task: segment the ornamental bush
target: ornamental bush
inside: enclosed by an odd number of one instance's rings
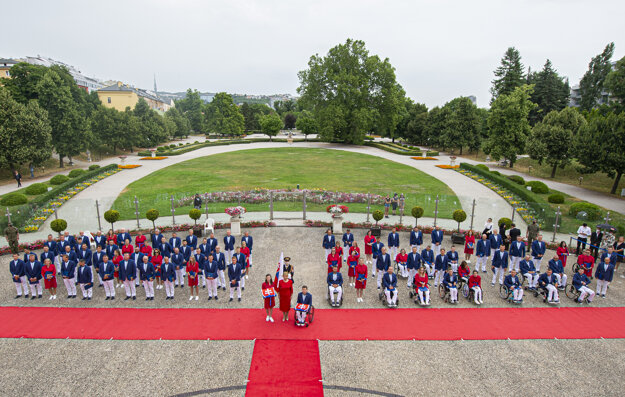
[[[372,214],[373,218],[376,222],[376,226],[378,222],[379,221],[384,218],[384,213],[380,210],[374,210]]]
[[[25,193],[28,195],[38,195],[47,192],[47,185],[44,183],[33,183],[25,189]]]
[[[82,175],[87,171],[83,169],[73,169],[75,170],[71,170],[69,174],[68,173],[69,178],[75,178]]]
[[[28,198],[24,194],[18,193],[9,193],[2,197],[0,201],[0,205],[5,206],[12,206],[25,204],[28,202]]]
[[[458,209],[454,211],[452,216],[455,221],[458,222],[458,233],[460,230],[460,223],[467,219],[467,215],[465,211],[461,209]]]
[[[50,179],[49,183],[53,185],[59,185],[64,183],[70,180],[70,178],[69,177],[65,175],[59,174],[60,175],[56,175]]]
[[[508,175],[507,178],[520,185],[525,185],[525,179],[518,175]]]
[[[120,217],[120,213],[116,210],[110,209],[104,213],[104,217],[107,222],[111,223],[111,227],[114,231],[114,223],[118,221]]]
[[[417,225],[418,219],[423,216],[424,212],[424,210],[423,208],[419,206],[416,206],[411,209],[411,213],[412,215],[415,219],[415,228]]]
[[[601,208],[594,204],[586,202],[580,202],[572,204],[569,208],[569,215],[576,217],[577,213],[583,211],[587,213],[588,217],[587,219],[591,221],[598,220],[601,218],[602,214]]]
[[[512,221],[511,219],[506,217],[503,217],[499,219],[497,223],[500,227],[501,226],[504,224],[506,225],[506,229],[508,229],[511,227]]]
[[[563,195],[558,193],[555,193],[548,196],[548,202],[551,203],[556,204],[560,204],[564,203],[565,199]]]
[[[56,232],[60,234],[61,233],[67,228],[67,222],[63,219],[54,219],[50,224],[51,229]]]
[[[88,169],[89,170],[91,171],[96,170],[100,168],[100,165],[96,164],[93,164],[89,166]]]
[[[194,208],[189,211],[189,217],[194,220],[195,224],[196,226],[197,224],[197,220],[201,217],[202,213],[199,209]]]
[[[527,184],[526,185],[530,187],[532,192],[534,193],[541,194],[545,194],[549,193],[549,189],[547,185],[544,183],[540,181],[529,181],[525,183]]]
[[[484,164],[478,164],[474,167],[479,168],[485,171],[490,171],[488,167]]]
[[[501,173],[498,171],[491,171],[491,173],[496,175],[501,176]]]
[[[160,214],[158,210],[156,209],[151,209],[146,212],[146,218],[151,221],[152,221],[153,225],[154,230],[155,228],[155,220],[159,218]]]

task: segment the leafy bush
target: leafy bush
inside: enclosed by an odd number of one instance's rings
[[[424,210],[423,208],[419,206],[416,206],[412,208],[411,211],[412,216],[416,218],[417,219],[423,216],[424,212]]]
[[[376,222],[376,223],[382,219],[383,219],[384,215],[384,213],[380,210],[374,210],[372,214],[373,217]]]
[[[152,221],[153,225],[154,230],[155,228],[155,220],[159,218],[160,214],[158,210],[156,209],[151,209],[146,212],[146,218],[151,221]]]
[[[488,167],[484,164],[478,164],[474,167],[479,168],[485,171],[490,171]]]
[[[107,222],[111,223],[111,227],[114,231],[114,223],[118,221],[120,217],[120,213],[117,211],[112,209],[110,210],[109,210],[104,213],[104,217]]]
[[[18,193],[9,193],[2,197],[0,201],[0,205],[5,206],[12,206],[25,204],[28,202],[28,198],[24,194]]]
[[[184,144],[183,143],[179,143],[178,146],[183,146]]]
[[[171,144],[168,146],[172,149],[176,148],[176,144]]]
[[[408,150],[400,149],[399,145],[394,145],[375,142],[365,142],[364,145],[373,147],[389,152],[396,154],[402,155],[415,156],[421,156],[422,152],[419,150]]]
[[[70,178],[69,177],[65,175],[59,174],[60,175],[56,175],[50,179],[49,183],[53,185],[59,185],[64,183],[70,180]]]
[[[549,193],[549,189],[547,185],[544,183],[540,181],[529,181],[525,183],[527,184],[525,185],[530,186],[532,192],[534,193],[541,194],[545,194]]]
[[[202,213],[199,209],[194,208],[189,211],[189,217],[194,220],[195,224],[196,226],[197,224],[197,220],[201,217]]]
[[[156,148],[157,153],[158,152],[166,150],[164,147],[160,146]]]
[[[525,179],[518,175],[508,175],[507,178],[520,185],[525,185]]]
[[[54,219],[50,224],[51,229],[56,232],[60,234],[61,233],[68,227],[67,222],[63,219]]]
[[[438,156],[439,154],[439,152],[437,151],[427,151],[427,156]]]
[[[586,202],[580,202],[572,204],[569,208],[569,215],[576,217],[577,213],[583,211],[587,213],[588,217],[587,219],[591,221],[598,220],[601,218],[602,214],[601,208],[594,204]]]
[[[498,171],[490,171],[491,173],[495,175],[499,176],[503,175]]]
[[[460,223],[467,219],[467,215],[465,211],[461,209],[458,209],[454,211],[452,215],[453,219],[458,223],[458,233],[460,230]]]
[[[558,193],[555,193],[548,196],[548,202],[551,203],[556,204],[560,204],[564,203],[565,199],[563,195]]]
[[[86,173],[86,170],[82,169],[73,169],[75,170],[71,170],[68,175],[70,179],[71,178],[75,178],[82,175]]]
[[[97,164],[93,164],[89,166],[88,169],[90,171],[96,170],[100,168],[100,165]]]
[[[508,229],[511,227],[512,221],[511,219],[506,217],[503,217],[498,220],[497,224],[500,226],[504,224],[506,225],[506,229]]]
[[[28,195],[37,195],[45,193],[47,190],[47,185],[44,183],[33,183],[25,189],[25,193]]]

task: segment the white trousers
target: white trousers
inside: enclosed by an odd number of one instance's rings
[[[202,272],[201,276],[202,280],[202,286],[205,287],[206,285],[207,279],[206,281],[206,277]]]
[[[424,304],[429,304],[430,302],[430,293],[429,289],[425,291],[421,291],[420,289],[417,289],[419,298],[421,303]]]
[[[597,279],[596,281],[597,283],[597,287],[596,294],[601,295],[605,295],[607,292],[608,286],[610,283],[610,282],[602,280]]]
[[[559,299],[559,295],[557,289],[554,285],[550,284],[549,283],[546,287],[548,292],[548,301],[554,301],[554,300],[558,301]]]
[[[73,278],[63,278],[64,284],[66,288],[67,292],[69,296],[75,296],[77,291],[76,290],[75,282]]]
[[[93,287],[89,288],[90,289],[85,289],[86,284],[84,283],[80,283],[80,286],[83,297],[87,298],[91,298],[93,294]]]
[[[384,271],[380,270],[378,271],[377,272],[377,287],[378,289],[381,288],[383,276],[384,275]]]
[[[556,277],[558,284],[559,287],[565,287],[567,282],[567,276],[568,275],[564,274],[561,276],[560,274],[554,273]]]
[[[98,273],[99,285],[103,285],[104,282],[102,278],[98,272],[97,275]]]
[[[582,286],[579,290],[580,291],[580,295],[579,300],[582,301],[588,296],[588,301],[591,303],[595,296],[595,292],[586,286]]]
[[[522,259],[521,257],[511,256],[510,258],[511,260],[510,269],[513,269],[517,271],[517,273],[520,269],[520,262]]]
[[[167,297],[174,297],[174,284],[172,281],[166,280],[165,279],[164,284],[165,288]]]
[[[410,287],[413,285],[413,281],[416,274],[417,274],[417,270],[415,269],[408,269],[408,273],[407,286]]]
[[[296,311],[296,317],[298,321],[298,322],[302,323],[305,322],[307,312],[303,311]]]
[[[433,265],[428,265],[426,262],[424,265],[426,269],[428,276],[433,276],[435,271],[435,266]]]
[[[218,287],[226,287],[225,274],[224,270],[218,270],[218,278],[217,283],[218,281]]]
[[[442,284],[444,277],[445,271],[443,270],[435,270],[434,285],[435,286],[439,285],[437,284]]]
[[[540,258],[536,257],[532,257],[532,260],[534,264],[536,269],[536,273],[539,274],[540,274],[540,269],[541,265],[542,257]]]
[[[482,289],[478,286],[476,286],[471,289],[474,291],[474,299],[475,303],[480,303],[478,302],[482,301]]]
[[[105,280],[107,281],[103,281],[106,297],[115,297],[115,291],[114,284],[114,280]]]
[[[241,275],[240,286],[241,288],[245,288],[245,274],[243,274]]]
[[[140,275],[139,264],[137,264],[136,276],[134,282],[135,280],[135,285],[138,286],[140,285]]]
[[[439,245],[432,244],[432,250],[434,251],[434,255],[435,259],[440,253],[441,247],[440,243]]]
[[[325,258],[324,256],[325,261],[327,261],[327,257],[331,254],[331,249],[324,248],[325,252]]]
[[[396,256],[397,258],[398,248],[396,247],[389,247],[389,252],[392,261],[395,261]]]
[[[153,287],[154,282],[152,281],[151,281],[146,280],[142,281],[145,291],[146,295],[146,298],[154,297],[154,285]]]
[[[136,288],[134,280],[124,280],[123,282],[125,291],[127,297],[135,297],[136,295]]]
[[[42,289],[41,284],[42,283],[38,282],[34,284],[30,284],[29,282],[30,288],[31,296],[34,297],[38,295],[42,295]]]
[[[532,273],[525,273],[524,276],[528,281],[528,286],[531,288],[536,288],[538,284],[539,273],[530,274]]]
[[[451,262],[450,265],[454,273],[457,273],[458,269],[458,265],[459,266],[457,262]]]
[[[454,302],[457,301],[458,297],[458,289],[455,287],[451,288],[449,288],[450,296],[450,301]]]
[[[231,260],[233,256],[234,252],[234,250],[225,250],[225,255],[227,260],[227,264],[231,263]]]
[[[486,268],[488,260],[488,256],[484,255],[486,256],[479,257],[477,258],[476,267],[475,269],[478,270],[480,267],[481,266],[482,271],[486,271]]]
[[[491,248],[491,253],[490,257],[491,261],[491,263],[494,258],[495,253],[500,250],[498,246],[496,249]]]
[[[396,289],[392,291],[385,289],[385,295],[388,303],[392,305],[395,305],[397,301],[398,295],[397,291]]]
[[[522,299],[523,298],[523,294],[524,292],[522,288],[513,288],[513,299],[516,301],[518,301]]]
[[[180,269],[175,270],[176,276],[175,285],[180,285],[184,286],[184,277],[183,277],[185,270],[182,266]]]
[[[217,279],[206,279],[207,286],[208,290],[208,295],[209,297],[213,297],[213,296],[217,297],[217,283],[218,283]]]
[[[240,298],[241,298],[241,286],[240,283],[238,287],[230,287],[230,298],[233,298],[234,296],[234,290],[237,289],[237,297]]]
[[[339,303],[341,299],[343,291],[341,286],[337,286],[335,289],[331,284],[328,289],[329,289],[329,292],[330,300],[335,303]],[[337,300],[334,300],[334,296],[335,290],[337,294],[336,299]]]
[[[25,276],[20,276],[20,281],[18,282],[14,282],[17,291],[17,295],[22,295],[22,291],[25,296],[28,296],[28,286],[27,277]]]
[[[409,273],[408,274],[407,266],[399,264],[398,266],[402,277],[408,277]]]
[[[503,284],[505,269],[500,267],[501,268],[495,268],[495,272],[493,275],[492,282],[490,283],[494,284],[496,281],[497,277],[499,277],[499,284]]]

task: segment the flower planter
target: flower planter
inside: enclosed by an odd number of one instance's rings
[[[333,216],[332,219],[332,230],[333,234],[342,234],[343,232],[342,226],[343,222],[343,217],[341,216]]]
[[[452,235],[451,239],[453,244],[460,245],[464,245],[465,241],[465,233],[462,233],[454,232]]]
[[[235,236],[240,236],[241,234],[241,226],[240,217],[238,216],[234,216],[230,218],[230,222],[231,224],[230,226],[231,234]]]

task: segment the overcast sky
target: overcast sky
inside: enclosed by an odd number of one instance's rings
[[[305,68],[312,53],[326,54],[329,48],[350,38],[364,40],[370,53],[389,58],[396,71],[397,79],[410,97],[431,107],[441,105],[457,96],[477,95],[478,106],[488,106],[493,71],[508,46],[515,46],[520,52],[525,66],[539,69],[548,57],[560,73],[570,78],[571,84],[576,84],[587,68],[588,62],[612,40],[616,44],[615,60],[625,55],[625,2],[621,0],[591,1],[568,0],[482,1],[350,1],[334,0],[310,1],[288,0],[228,1],[175,0],[39,1],[3,1],[2,10],[3,39],[0,48],[0,57],[16,57],[40,54],[71,64],[86,74],[102,79],[120,80],[142,88],[152,88],[155,73],[159,91],[181,91],[191,87],[202,91],[264,94],[295,93],[298,85],[297,72]]]

